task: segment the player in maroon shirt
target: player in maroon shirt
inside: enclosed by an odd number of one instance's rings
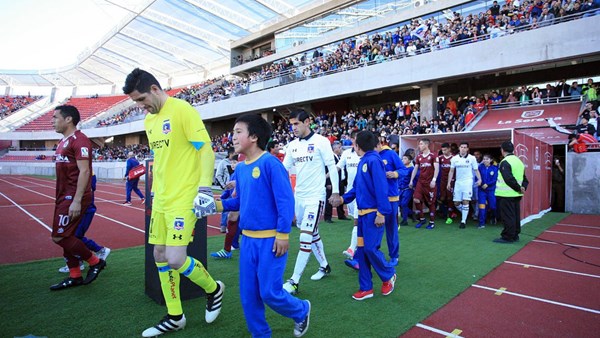
[[[442,154],[438,156],[440,171],[439,179],[440,183],[438,184],[439,196],[440,207],[446,220],[446,224],[451,224],[453,215],[455,215],[453,211],[454,205],[453,199],[452,192],[448,191],[447,188],[448,178],[450,170],[451,158],[453,157],[449,143],[442,143],[441,148]]]
[[[56,149],[55,155],[56,159],[56,203],[53,221],[52,236],[53,241],[63,248],[63,253],[69,268],[69,278],[51,286],[50,290],[59,290],[71,287],[88,284],[94,281],[100,272],[106,265],[105,261],[100,259],[91,251],[85,245],[80,239],[75,236],[75,232],[82,216],[82,210],[86,210],[92,201],[91,178],[92,169],[91,156],[91,142],[82,132],[76,129],[80,119],[80,115],[76,107],[67,105],[56,107],[53,116],[53,128],[63,136]],[[90,268],[84,281],[80,269],[79,258],[88,262]]]
[[[414,227],[421,228],[426,222],[423,213],[423,204],[427,204],[429,209],[430,221],[426,229],[434,229],[435,225],[436,197],[436,183],[439,170],[439,164],[438,157],[429,150],[430,140],[425,137],[418,142],[420,153],[415,160],[415,168],[412,173],[409,186],[411,188],[415,187],[414,179],[418,170],[420,169],[420,174],[413,196],[413,201],[419,217],[419,222]]]

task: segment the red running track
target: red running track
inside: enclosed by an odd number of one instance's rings
[[[543,233],[536,239],[446,305],[405,333],[403,337],[597,337],[600,330],[600,215],[572,215]]]
[[[25,176],[10,176],[0,175],[0,223],[4,234],[0,238],[0,264],[15,263],[63,256],[62,251],[50,238],[54,208],[55,180]],[[145,224],[144,215],[144,207],[135,195],[132,206],[122,205],[125,198],[125,184],[106,183],[98,182],[95,199],[98,210],[90,228],[86,236],[92,238],[100,244],[115,249],[143,245]],[[208,217],[208,236],[219,235],[219,215]]]

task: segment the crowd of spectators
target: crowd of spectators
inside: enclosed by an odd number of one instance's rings
[[[128,152],[133,152],[136,157],[141,160],[145,158],[149,158],[152,157],[149,147],[147,145],[139,144],[134,145],[120,146],[112,146],[106,145],[101,148],[93,148],[92,152],[93,156],[93,160],[98,161],[119,162],[126,161],[128,157],[127,156]]]
[[[447,48],[458,44],[471,43],[538,27],[557,22],[559,18],[576,14],[593,15],[600,13],[600,0],[530,0],[526,1],[508,0],[500,6],[496,0],[489,9],[476,14],[462,15],[458,12],[446,13],[440,21],[434,18],[422,19],[414,19],[409,23],[391,30],[379,32],[366,36],[344,40],[338,44],[315,49],[311,54],[307,53],[263,66],[259,72],[250,73],[248,77],[233,76],[214,86],[210,86],[222,79],[212,79],[183,90],[175,96],[183,99],[196,106],[218,101],[248,93],[250,85],[255,82],[276,78],[280,78],[283,84],[329,73],[410,56]],[[564,82],[558,84],[553,90],[534,88],[519,88],[501,95],[505,103],[515,101],[540,103],[542,99],[557,96],[577,96],[577,90],[573,90]],[[454,130],[461,128],[472,119],[477,112],[461,115],[454,112],[454,119],[444,118],[444,110],[439,115],[439,128]],[[439,130],[433,121],[418,121],[418,111],[416,121],[420,127],[403,128],[415,130],[426,129]],[[482,103],[490,100],[490,97],[482,97],[479,104],[472,98],[475,107]],[[113,124],[121,122],[117,120]]]
[[[506,2],[501,6],[495,1],[490,8],[477,14],[462,15],[458,12],[450,13],[438,22],[436,18],[414,19],[409,23],[390,30],[345,40],[337,44],[318,48],[311,53],[306,53],[262,66],[260,71],[251,73],[245,78],[235,77],[222,85],[187,101],[196,106],[248,93],[250,84],[276,78],[280,78],[280,84],[284,84],[325,75],[354,68],[417,55],[454,46],[495,38],[560,22],[566,17],[574,19],[578,13],[584,16],[600,14],[600,0],[533,0],[525,1],[513,0]],[[538,93],[531,93],[535,99]]]
[[[600,14],[600,0],[532,0],[526,1],[508,0],[501,7],[496,0],[490,8],[477,14],[462,15],[457,12],[449,13],[439,21],[435,18],[415,19],[409,23],[386,31],[377,32],[368,36],[348,39],[337,44],[318,48],[311,53],[306,53],[267,65],[262,66],[261,70],[249,75],[251,82],[261,81],[276,77],[286,80],[296,81],[374,63],[379,63],[400,58],[448,48],[455,45],[470,43],[545,26],[559,22],[564,18],[579,15],[584,16]]]
[[[96,127],[103,127],[117,125],[122,123],[131,122],[132,118],[142,115],[146,115],[146,111],[144,108],[137,106],[132,106],[127,108],[116,114],[108,118],[98,121]]]
[[[34,96],[29,95],[25,96],[0,96],[0,119],[2,119],[32,103],[41,98],[41,96]]]
[[[564,79],[559,81],[556,85],[548,84],[542,90],[538,87],[524,86],[514,89],[510,88],[488,92],[478,96],[460,96],[455,99],[451,97],[439,98],[431,118],[424,118],[421,113],[421,107],[419,103],[388,104],[383,106],[326,112],[321,111],[310,117],[310,125],[311,129],[329,139],[331,143],[338,140],[344,145],[351,145],[349,138],[352,131],[368,130],[379,133],[384,137],[407,135],[458,132],[464,131],[466,126],[479,114],[488,108],[496,106],[527,105],[541,104],[545,101],[580,100],[582,94],[588,102],[587,110],[582,111],[583,121],[593,126],[594,133],[597,128],[597,106],[598,102],[596,93],[597,85],[590,78],[585,85],[580,86],[576,81],[568,85]],[[288,122],[280,117],[275,117],[272,124],[273,130],[272,139],[284,146],[295,137]],[[230,132],[212,137],[213,150],[219,152],[225,151],[232,146],[232,135]]]

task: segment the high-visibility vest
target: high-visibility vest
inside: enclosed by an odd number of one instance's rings
[[[509,155],[503,159],[500,163],[499,167],[501,168],[502,162],[506,161],[510,164],[512,173],[520,186],[523,182],[525,168],[523,163],[517,156],[513,155]],[[524,195],[520,191],[518,192],[514,190],[509,186],[506,183],[503,176],[501,171],[499,169],[499,173],[497,181],[495,195],[502,197],[519,197]]]

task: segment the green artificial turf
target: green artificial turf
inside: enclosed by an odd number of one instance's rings
[[[400,228],[401,254],[395,292],[384,298],[380,292],[381,281],[374,275],[375,297],[361,302],[351,299],[352,293],[358,290],[357,273],[344,265],[341,252],[348,247],[352,221],[337,221],[332,224],[321,223],[320,228],[332,274],[320,281],[311,281],[310,277],[318,268],[315,258],[311,258],[300,284],[299,298],[310,299],[312,306],[311,325],[306,337],[397,337],[441,307],[519,250],[541,232],[564,218],[566,214],[550,213],[540,219],[529,223],[523,229],[520,242],[513,244],[494,244],[491,240],[499,236],[501,225],[491,226],[479,231],[471,221],[467,229],[459,230],[458,224],[446,225],[440,220],[435,230],[415,229],[412,225]],[[51,337],[139,337],[144,329],[155,324],[165,313],[164,307],[158,305],[144,294],[144,247],[113,250],[108,259],[108,267],[93,284],[51,293],[47,287],[65,277],[56,270],[65,263],[61,258],[18,264],[0,266],[0,294],[3,323],[0,329],[0,337],[24,336],[28,334]],[[183,306],[188,321],[185,330],[167,335],[171,337],[249,337],[239,299],[238,276],[238,252],[234,252],[234,259],[217,261],[209,258],[209,273],[226,284],[226,293],[220,317],[210,325],[204,322],[204,298],[184,301]],[[293,322],[267,309],[267,317],[275,337],[292,337]],[[298,246],[298,229],[294,228],[290,241],[290,254],[284,279],[289,278],[293,269]],[[208,238],[208,252],[222,249],[223,236]],[[387,255],[387,249],[384,243],[381,250]]]

